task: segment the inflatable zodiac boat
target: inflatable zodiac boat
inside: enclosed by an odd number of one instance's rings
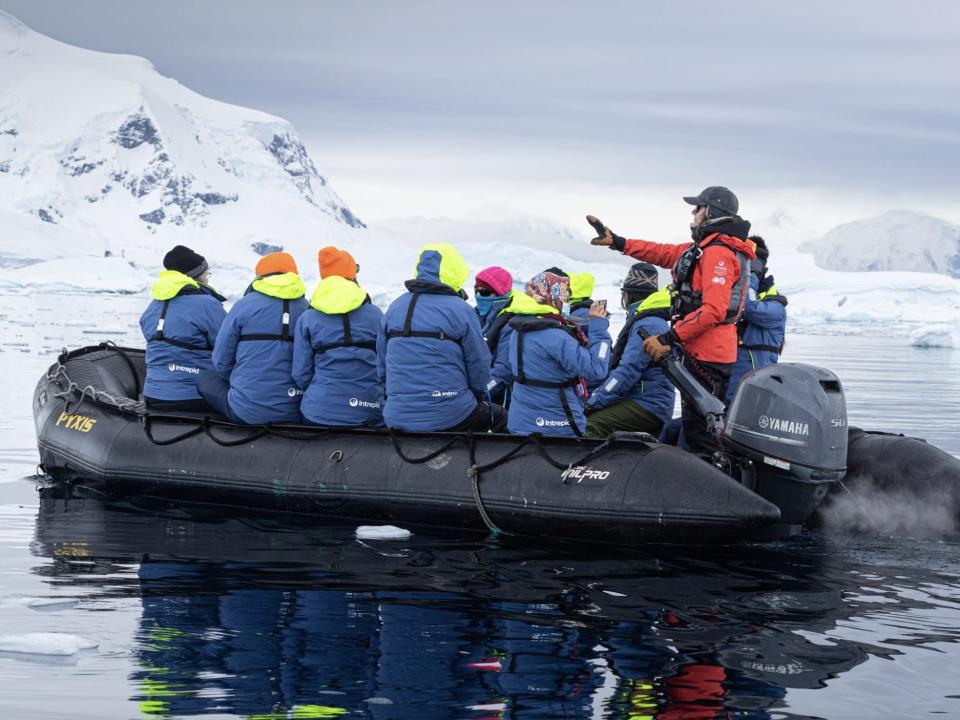
[[[833,373],[806,365],[778,364],[775,373],[756,371],[741,385],[723,429],[724,451],[718,464],[710,464],[678,448],[659,444],[647,435],[620,432],[604,440],[497,434],[407,433],[370,429],[331,429],[300,425],[240,426],[215,417],[153,412],[140,401],[145,372],[144,351],[103,344],[63,353],[37,384],[33,406],[42,470],[52,478],[113,496],[131,496],[387,523],[498,531],[522,536],[572,539],[630,545],[645,543],[714,544],[796,532],[847,471],[846,408],[841,386]]]

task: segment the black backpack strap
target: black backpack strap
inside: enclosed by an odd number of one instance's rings
[[[170,299],[164,301],[158,322],[155,334],[150,340],[163,342],[173,346],[188,350],[209,352],[213,349],[209,342],[203,346],[192,344],[172,338],[165,337],[164,332],[165,318],[169,307]]]
[[[766,351],[780,354],[782,350],[782,346],[776,346],[759,344],[751,345],[741,344],[740,348],[750,351],[756,350],[759,351]]]
[[[281,334],[241,334],[238,339],[238,342],[249,341],[274,341],[293,342],[293,338],[290,332],[290,313],[289,311],[290,299],[283,299],[281,330]]]
[[[526,331],[515,327],[517,335],[517,370],[516,381],[529,386],[550,389],[557,389],[560,395],[561,404],[569,424],[577,437],[583,437],[583,433],[576,423],[566,393],[566,389],[578,386],[580,382],[579,377],[557,382],[551,382],[533,379],[526,376],[523,367],[523,338]]]
[[[314,354],[321,354],[329,350],[342,347],[355,347],[376,352],[376,345],[375,341],[358,342],[353,341],[349,316],[348,312],[341,315],[342,320],[344,340],[338,342],[321,345],[314,348]]]
[[[390,340],[399,337],[414,337],[427,338],[451,341],[459,345],[461,341],[457,338],[449,336],[442,332],[438,331],[417,331],[412,329],[412,323],[414,312],[420,293],[412,293],[412,297],[406,314],[402,330],[393,330],[387,333],[387,339]]]

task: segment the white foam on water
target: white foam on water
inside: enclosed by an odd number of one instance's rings
[[[356,538],[364,540],[406,540],[410,538],[412,533],[408,530],[390,525],[385,525],[381,526],[359,526],[356,530]]]
[[[98,647],[98,643],[83,637],[66,633],[36,632],[34,633],[0,635],[0,652],[61,657],[74,655],[83,650],[94,649]]]

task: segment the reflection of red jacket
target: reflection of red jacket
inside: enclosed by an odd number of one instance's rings
[[[674,323],[670,336],[680,342],[688,354],[700,361],[718,363],[734,363],[737,357],[737,333],[735,324],[721,324],[726,317],[732,289],[740,277],[740,268],[736,255],[726,244],[736,248],[750,259],[756,258],[754,242],[716,233],[706,237],[701,244],[703,251],[694,269],[690,282],[693,292],[702,293],[703,305]],[[657,243],[640,240],[626,240],[624,254],[636,259],[666,268],[673,269],[679,258],[693,243],[687,243],[678,245]]]
[[[723,716],[725,690],[723,684],[726,677],[725,669],[721,666],[693,664],[681,668],[676,675],[666,679],[666,707],[655,715],[658,720],[707,720]]]

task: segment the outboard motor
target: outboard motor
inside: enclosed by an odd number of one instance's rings
[[[781,509],[781,524],[773,529],[779,534],[794,534],[835,484],[846,474],[848,432],[845,396],[839,378],[826,369],[800,363],[781,363],[763,367],[749,373],[744,377],[728,410],[723,437],[724,452],[733,476]]]

